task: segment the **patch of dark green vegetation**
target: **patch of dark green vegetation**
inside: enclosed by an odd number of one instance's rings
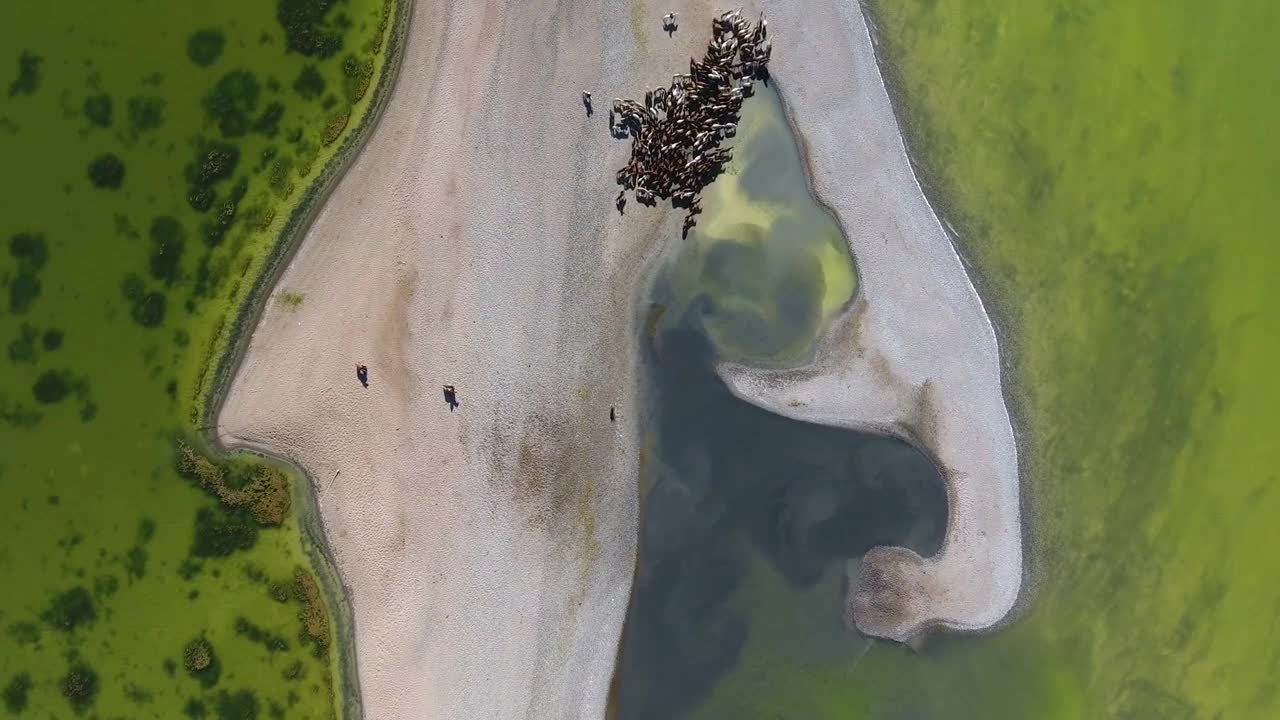
[[[259,524],[270,527],[279,526],[287,517],[291,503],[289,477],[282,469],[269,463],[244,461],[235,459],[218,461],[201,452],[192,444],[181,439],[177,444],[175,468],[179,474],[216,496],[224,508],[247,510]]]
[[[278,154],[279,150],[274,144],[263,149],[259,157],[259,161],[252,171],[255,173],[261,173]]]
[[[9,97],[15,97],[19,95],[32,95],[38,87],[39,66],[43,59],[27,51],[22,51],[18,58],[18,74],[15,80],[11,82],[8,91]]]
[[[279,132],[279,124],[285,113],[285,106],[281,103],[271,101],[255,121],[252,128],[254,132],[269,138],[275,137]]]
[[[43,333],[41,340],[44,351],[52,352],[60,349],[64,341],[64,335],[63,331],[57,328],[50,328]]]
[[[123,280],[121,288],[123,297],[130,303],[130,317],[138,324],[147,328],[159,327],[164,321],[167,307],[167,300],[164,293],[146,288],[141,277],[130,272]]]
[[[293,85],[294,91],[305,100],[312,100],[324,94],[325,88],[325,82],[323,77],[314,65],[305,65]]]
[[[222,31],[215,28],[200,29],[190,35],[187,42],[187,54],[190,60],[195,64],[202,67],[208,67],[215,63],[221,55],[225,46],[225,37]]]
[[[41,404],[54,404],[62,401],[73,391],[74,379],[70,372],[65,370],[46,370],[38,376],[32,387],[32,393],[36,401]]]
[[[41,293],[41,283],[37,275],[44,267],[48,259],[48,247],[43,235],[39,233],[20,232],[10,237],[9,254],[16,261],[17,273],[9,283],[9,307],[12,314],[26,313]]]
[[[140,239],[141,235],[137,228],[128,217],[127,215],[120,213],[115,213],[113,217],[114,228],[117,235],[130,240],[135,240]]]
[[[119,580],[115,575],[97,575],[93,582],[94,587],[93,592],[93,597],[99,602],[114,595],[119,589]]]
[[[5,708],[10,715],[18,715],[26,709],[29,703],[29,693],[32,687],[32,678],[27,672],[19,672],[6,685],[3,691],[3,703]]]
[[[127,113],[130,130],[136,135],[145,132],[157,129],[163,124],[164,118],[165,103],[164,98],[140,95],[129,98],[127,105]]]
[[[38,277],[33,273],[21,271],[11,280],[9,290],[9,309],[14,314],[23,314],[29,311],[31,307],[40,294],[42,286]]]
[[[186,235],[185,227],[173,216],[159,216],[152,220],[149,232],[151,244],[148,267],[151,277],[162,282],[167,286],[171,286],[178,280]]]
[[[289,651],[289,643],[285,638],[259,626],[253,623],[246,618],[242,616],[236,619],[235,630],[238,635],[263,646],[271,653]]]
[[[197,698],[189,698],[182,709],[185,716],[194,720],[201,720],[207,716],[207,709],[205,703]]]
[[[191,207],[199,212],[205,212],[212,208],[217,198],[214,186],[230,177],[234,174],[240,158],[239,148],[232,144],[213,141],[201,142],[196,159],[185,167],[185,175],[190,187],[188,194],[188,201]]]
[[[219,506],[200,508],[196,513],[193,539],[189,554],[196,558],[206,558],[227,557],[236,552],[250,549],[256,544],[258,537],[258,525],[249,512],[239,509],[229,510]]]
[[[111,97],[106,93],[89,96],[85,99],[82,109],[84,115],[91,125],[101,128],[107,128],[112,124],[113,104]]]
[[[215,141],[203,144],[196,162],[188,166],[186,170],[188,179],[193,185],[210,185],[229,178],[233,175],[240,158],[239,148],[232,144]]]
[[[212,188],[208,186],[193,186],[190,190],[187,198],[190,206],[195,210],[199,212],[204,212],[208,211],[216,200],[216,191]]]
[[[95,157],[88,165],[87,174],[94,187],[101,189],[116,190],[122,186],[125,175],[125,167],[123,161],[115,154],[108,152]]]
[[[286,156],[276,158],[272,161],[268,179],[269,187],[280,198],[288,197],[293,191],[293,183],[290,176],[293,165],[292,159]]]
[[[136,539],[139,544],[144,544],[149,542],[154,536],[156,529],[156,522],[150,517],[143,516],[139,521],[136,533]]]
[[[20,272],[37,273],[44,267],[48,259],[48,246],[43,234],[37,233],[20,232],[12,236],[9,243],[9,253],[16,261]]]
[[[273,582],[268,585],[268,595],[277,602],[282,603],[288,602],[292,597],[291,589],[287,584],[278,582]]]
[[[84,536],[79,532],[73,531],[61,538],[57,542],[58,546],[62,548],[69,553],[70,551],[84,542]],[[50,505],[58,505],[58,496],[50,496]]]
[[[362,59],[354,55],[347,55],[343,62],[344,82],[344,91],[348,102],[353,104],[362,98],[366,93],[371,83],[375,68],[372,60]]]
[[[326,17],[336,4],[336,0],[278,0],[276,16],[285,33],[287,50],[310,57],[329,58],[342,49],[342,32],[327,27]]]
[[[36,623],[28,621],[22,621],[11,624],[7,629],[7,633],[14,643],[20,646],[35,645],[39,643],[41,638],[41,632],[39,627]]]
[[[230,693],[223,691],[218,694],[215,705],[218,720],[256,720],[258,716],[259,703],[255,694],[249,690],[245,689]]]
[[[99,689],[98,675],[92,668],[82,661],[75,661],[61,681],[61,690],[63,695],[68,701],[76,714],[82,714],[91,707],[95,700]]]
[[[37,361],[36,338],[38,333],[35,327],[23,322],[19,327],[19,335],[8,344],[8,354],[11,364],[33,364]]]
[[[177,571],[179,576],[184,580],[189,581],[193,580],[203,569],[203,564],[191,558],[186,558],[180,563]]]
[[[238,137],[244,135],[249,129],[251,116],[257,107],[261,90],[258,80],[252,73],[244,70],[235,70],[224,74],[204,99],[204,107],[207,117],[216,123],[224,137]]]
[[[130,682],[125,684],[124,691],[125,698],[136,705],[141,705],[150,704],[154,698],[154,694],[145,688],[134,683]]]
[[[183,650],[183,666],[190,676],[199,681],[202,687],[207,689],[216,685],[220,678],[221,672],[221,664],[211,644],[202,636],[187,643]]]
[[[140,545],[134,545],[127,552],[124,559],[124,566],[127,574],[130,580],[139,580],[145,577],[148,558],[148,554],[144,547]]]
[[[10,400],[4,393],[0,393],[0,421],[16,429],[30,430],[39,424],[43,416],[41,412],[29,408],[20,402]]]
[[[70,633],[79,628],[92,624],[98,618],[93,599],[88,590],[81,586],[76,586],[52,596],[45,610],[39,616],[50,627],[60,631]]]
[[[200,232],[206,245],[212,248],[220,245],[235,222],[241,201],[247,193],[248,187],[248,178],[241,178],[231,189],[227,198],[218,204],[217,211],[212,219],[201,224]]]
[[[323,599],[319,585],[314,576],[298,567],[295,572],[292,594],[302,605],[298,615],[300,626],[299,638],[303,645],[311,647],[313,656],[319,659],[323,658],[328,650],[330,642],[330,631],[328,611]]]

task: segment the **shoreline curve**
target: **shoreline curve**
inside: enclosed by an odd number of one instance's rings
[[[854,301],[818,344],[810,365],[778,371],[722,362],[718,370],[736,397],[795,419],[900,437],[918,446],[934,459],[947,484],[950,517],[942,551],[927,560],[903,548],[876,548],[848,565],[847,622],[869,635],[917,645],[933,627],[970,632],[989,630],[1003,623],[1020,600],[1024,576],[1019,464],[1014,432],[1004,398],[997,335],[955,247],[916,179],[882,76],[869,26],[861,8],[815,0],[797,3],[763,2],[764,9],[780,28],[803,24],[811,32],[804,46],[789,47],[773,64],[785,113],[800,142],[814,196],[834,214],[843,231],[858,268],[859,286]],[[805,71],[820,61],[830,70],[819,77]]]
[[[228,332],[228,342],[215,364],[203,398],[197,398],[195,413],[200,436],[221,455],[243,451],[270,458],[287,466],[295,478],[290,484],[291,507],[303,548],[324,598],[335,642],[335,668],[334,705],[346,720],[364,717],[354,648],[355,622],[348,589],[336,567],[330,542],[319,513],[315,482],[301,463],[250,443],[240,442],[222,434],[216,427],[233,380],[247,352],[250,338],[285,268],[302,243],[309,226],[376,129],[398,78],[414,0],[392,0],[393,7],[385,40],[383,66],[375,86],[371,90],[371,102],[355,128],[346,137],[308,189],[308,194],[295,206],[254,283],[237,310]]]

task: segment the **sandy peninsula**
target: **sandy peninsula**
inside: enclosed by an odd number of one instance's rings
[[[366,718],[602,718],[631,586],[637,531],[639,441],[637,316],[650,262],[668,238],[678,238],[680,217],[668,210],[614,211],[614,172],[626,162],[628,145],[610,137],[604,112],[613,97],[631,97],[667,79],[706,47],[711,7],[538,1],[509,3],[418,2],[412,10],[400,73],[378,125],[317,216],[275,288],[304,296],[300,306],[269,300],[219,413],[221,443],[256,448],[293,460],[313,478],[326,537],[353,609],[357,674]],[[687,20],[674,38],[661,33],[661,16],[671,8]],[[588,119],[579,93],[590,89],[600,112]],[[452,412],[442,396],[443,384],[455,385],[460,406]],[[369,366],[369,388],[356,381],[355,365]]]
[[[771,65],[791,120],[802,139],[813,190],[840,222],[859,271],[859,297],[821,343],[811,366],[778,372],[726,365],[719,370],[736,396],[772,411],[802,420],[899,436],[917,444],[935,460],[948,487],[949,519],[943,547],[936,556],[923,559],[905,548],[881,547],[849,563],[848,621],[867,634],[905,642],[917,641],[931,627],[977,632],[1001,623],[1018,601],[1023,575],[1017,448],[1002,391],[997,337],[957,252],[917,183],[877,64],[871,35],[858,4],[810,0],[764,3],[772,24],[786,37],[802,27],[804,42],[787,44]]]
[[[366,718],[603,718],[630,588],[637,537],[637,481],[642,427],[636,327],[652,261],[679,233],[679,214],[630,206],[623,217],[613,210],[614,171],[627,160],[628,144],[610,138],[603,112],[613,97],[630,97],[666,81],[706,48],[711,13],[728,9],[702,2],[534,2],[424,2],[414,4],[398,79],[377,127],[318,215],[275,287],[304,297],[302,304],[268,301],[219,414],[221,443],[262,449],[300,464],[314,482],[324,531],[352,605],[359,684]],[[775,39],[776,74],[811,157],[815,188],[841,219],[861,268],[865,302],[812,369],[782,376],[724,368],[741,396],[795,417],[912,435],[935,455],[953,482],[953,533],[942,556],[924,562],[885,551],[864,563],[911,594],[901,628],[928,621],[975,628],[1003,614],[1019,580],[1016,461],[999,390],[994,336],[971,286],[910,173],[856,5],[814,1],[768,7]],[[864,582],[859,627],[890,638],[896,634],[866,621],[886,597]],[[672,38],[661,32],[661,15],[678,11],[682,27]],[[601,112],[588,119],[579,98],[591,89]],[[461,405],[452,411],[441,394],[443,384],[454,384]],[[369,388],[356,381],[355,365],[369,367]]]

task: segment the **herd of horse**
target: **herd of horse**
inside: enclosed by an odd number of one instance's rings
[[[744,18],[736,9],[713,18],[713,35],[702,61],[691,59],[688,74],[674,74],[670,85],[646,91],[643,102],[615,99],[609,113],[610,132],[616,139],[632,138],[631,159],[616,175],[621,189],[615,202],[619,212],[624,212],[627,190],[632,191],[637,202],[654,207],[659,199],[670,199],[673,206],[687,209],[682,234],[687,236],[701,210],[699,193],[712,182],[732,159],[732,148],[721,147],[723,139],[735,137],[743,100],[753,94],[753,81],[767,82],[771,48],[764,14],[755,24]],[[664,17],[664,28],[674,28],[674,14]],[[590,96],[584,92],[584,101],[590,110]]]

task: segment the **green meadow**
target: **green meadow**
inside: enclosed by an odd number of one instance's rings
[[[1280,650],[1272,629],[1280,607],[1280,582],[1271,566],[1280,498],[1275,488],[1280,447],[1275,440],[1280,330],[1273,276],[1280,267],[1280,224],[1273,206],[1280,192],[1280,99],[1272,76],[1280,61],[1280,5],[1267,2],[1199,3],[903,0],[870,6],[897,111],[927,193],[954,230],[1000,332],[1025,473],[1032,585],[1015,623],[986,637],[936,639],[921,654],[879,643],[860,659],[796,663],[748,640],[736,667],[693,716],[711,718],[1181,719],[1279,717],[1276,676]]]
[[[231,0],[210,6],[143,0],[106,7],[88,2],[40,3],[19,0],[0,11],[0,151],[0,397],[0,578],[0,717],[201,718],[327,718],[347,716],[355,704],[349,660],[336,647],[349,628],[310,521],[312,501],[301,478],[262,459],[216,457],[204,441],[231,357],[292,238],[364,133],[392,78],[405,8],[393,0]]]

